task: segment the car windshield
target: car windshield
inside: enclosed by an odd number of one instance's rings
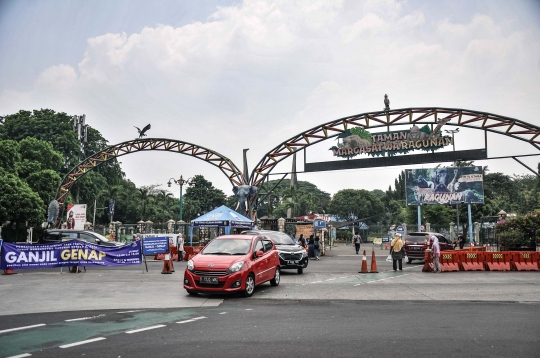
[[[93,232],[92,235],[93,235],[99,239],[102,241],[100,242],[110,242],[110,240],[103,236],[95,232]]]
[[[411,236],[407,236],[406,241],[411,242],[417,242],[415,243],[422,242],[426,242],[428,237],[427,235],[409,235]]]
[[[221,239],[217,240],[214,240],[207,245],[201,252],[202,255],[244,255],[248,253],[250,249],[251,243],[251,239]]]
[[[275,245],[296,245],[296,244],[292,238],[285,234],[277,234],[271,233],[273,234],[266,234],[264,235],[273,240]]]

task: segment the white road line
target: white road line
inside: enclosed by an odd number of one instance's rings
[[[329,279],[325,280],[325,281],[329,281],[336,280],[336,278],[333,278]]]
[[[105,316],[105,314],[101,314],[101,315],[90,317],[85,317],[72,319],[64,320],[67,322],[77,321],[86,320],[92,319]]]
[[[59,348],[69,348],[75,346],[81,345],[98,341],[104,340],[107,338],[103,337],[100,337],[96,338],[83,341],[81,341],[65,345],[59,346]]]
[[[342,277],[339,277],[339,279],[343,279],[348,277],[350,276],[346,276]]]
[[[245,309],[246,311],[250,311],[254,310],[250,308],[249,309]]]
[[[31,355],[33,354],[25,353],[23,354],[22,354],[14,356],[6,357],[9,358],[21,358],[33,356]]]
[[[34,325],[21,327],[9,329],[4,330],[0,331],[0,334],[9,332],[21,330],[34,328],[37,327],[44,326],[47,324],[36,324],[38,325]]]
[[[227,314],[227,312],[222,312],[218,314],[221,314],[219,315]]]
[[[178,324],[182,324],[186,323],[195,322],[195,321],[207,318],[208,317],[200,316],[202,317],[197,317],[190,319],[182,321],[176,322]],[[227,312],[222,312],[224,313],[220,313],[220,314],[224,314]]]
[[[167,326],[165,325],[155,325],[157,326],[152,326],[139,329],[128,331],[124,332],[127,334],[137,333],[143,331],[155,329]]]
[[[359,284],[352,285],[355,287],[363,284],[361,283]]]
[[[117,312],[119,314],[128,313],[139,312],[143,310],[131,310],[127,311]]]
[[[379,281],[391,279],[396,278],[402,277],[407,275],[411,275],[409,274],[405,274],[397,276],[396,276],[380,279],[379,280],[369,281],[368,283],[378,282]]]
[[[316,282],[312,282],[312,284],[316,283],[320,283],[323,281],[314,281]]]

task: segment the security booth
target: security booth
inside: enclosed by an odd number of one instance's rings
[[[232,229],[254,229],[254,222],[248,218],[223,205],[191,221],[190,232],[190,238],[189,245],[192,246],[193,240],[193,232],[195,228],[217,228],[219,231],[222,227],[226,235],[230,234]]]

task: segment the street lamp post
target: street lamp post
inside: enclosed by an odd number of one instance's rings
[[[180,195],[179,216],[179,221],[182,221],[182,216],[183,205],[182,207],[183,201],[183,185],[187,184],[190,185],[191,183],[191,178],[187,179],[188,180],[183,179],[182,174],[178,180],[177,180],[173,178],[170,178],[167,184],[170,188],[172,184],[171,180],[176,184],[180,186]]]

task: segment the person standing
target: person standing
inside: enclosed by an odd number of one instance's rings
[[[315,257],[314,252],[314,235],[310,235],[308,242],[308,257],[309,259],[313,259]]]
[[[316,236],[314,240],[314,251],[315,259],[318,260],[319,260],[319,256],[321,255],[321,245],[319,236]]]
[[[402,260],[404,256],[404,253],[403,242],[401,238],[401,234],[395,234],[394,238],[391,243],[391,249],[392,253],[391,253],[393,264],[393,270],[397,272],[397,264],[399,264],[399,271],[402,271]]]
[[[359,254],[361,240],[362,240],[361,236],[357,231],[353,237],[353,242],[355,246],[356,254]]]
[[[177,253],[178,259],[178,261],[183,261],[184,242],[183,235],[181,233],[177,235],[177,243],[176,243],[178,254]]]
[[[298,240],[298,245],[304,248],[305,250],[306,246],[306,240],[303,235],[304,234],[301,234]]]
[[[458,239],[458,243],[461,250],[462,249],[464,248],[465,240],[466,240],[463,234],[463,233],[460,232],[457,239]]]
[[[431,235],[432,245],[432,249],[434,268],[434,273],[441,273],[440,260],[439,262],[440,254],[440,247],[438,239],[435,235]]]

